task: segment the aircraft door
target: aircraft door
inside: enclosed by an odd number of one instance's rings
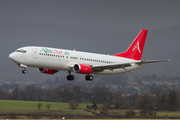
[[[36,48],[32,48],[33,54],[33,58],[35,59],[39,58],[38,57],[37,49]]]

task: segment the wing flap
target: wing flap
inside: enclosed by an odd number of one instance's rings
[[[121,68],[125,69],[126,67],[133,66],[129,63],[124,63],[126,64],[116,64],[102,65],[96,65],[92,66],[93,71],[97,72],[102,71],[106,69],[114,71],[112,70],[114,69]]]

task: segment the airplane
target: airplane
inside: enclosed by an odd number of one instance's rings
[[[18,66],[23,68],[22,73],[26,74],[27,70],[26,71],[27,67],[35,67],[37,68],[39,72],[47,74],[53,74],[52,75],[58,72],[59,70],[68,72],[67,79],[69,81],[73,81],[74,77],[71,73],[73,72],[86,75],[85,78],[88,82],[93,80],[93,78],[92,74],[101,75],[112,75],[130,72],[134,71],[134,70],[142,68],[144,64],[151,63],[162,62],[166,62],[170,60],[141,60],[141,58],[143,51],[148,31],[147,29],[142,29],[129,47],[125,52],[112,55],[96,54],[94,53],[82,52],[74,50],[70,50],[53,48],[48,47],[32,46],[22,47],[13,52],[9,55],[9,58],[17,64]]]

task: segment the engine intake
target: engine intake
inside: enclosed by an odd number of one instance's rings
[[[50,69],[44,68],[38,68],[38,71],[42,73],[48,74],[52,74],[52,75],[56,73],[57,72],[59,71],[57,70]]]
[[[73,71],[77,73],[85,74],[89,74],[93,71],[92,70],[91,66],[83,64],[82,64],[78,63],[80,64],[75,64],[73,67]]]

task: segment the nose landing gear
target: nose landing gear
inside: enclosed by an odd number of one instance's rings
[[[27,69],[26,71],[27,66],[23,64],[19,64],[20,67],[24,68],[24,70],[22,70],[22,73],[25,74],[27,73]]]
[[[27,72],[26,69],[22,70],[23,75],[24,74],[28,73]]]

